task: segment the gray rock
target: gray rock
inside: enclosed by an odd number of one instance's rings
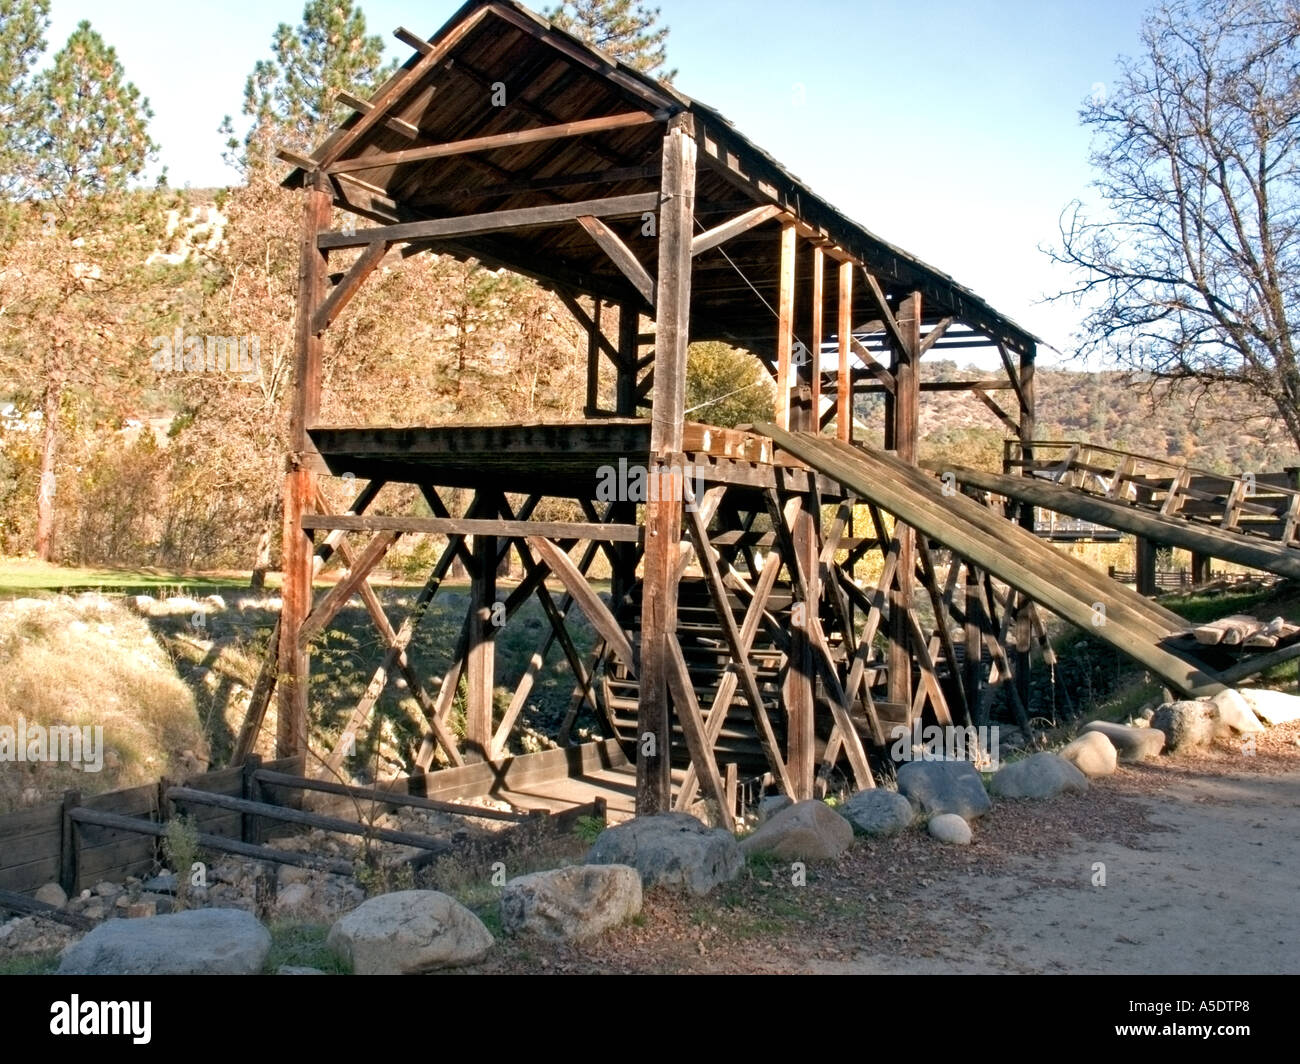
[[[928,830],[931,835],[938,840],[945,843],[960,845],[969,845],[972,840],[972,832],[969,824],[966,819],[956,814],[947,813],[933,816],[928,820]]]
[[[1232,689],[1226,689],[1210,699],[1215,711],[1217,737],[1228,738],[1235,734],[1252,734],[1262,732],[1266,729],[1242,695]]]
[[[1137,728],[1106,721],[1092,721],[1082,729],[1083,733],[1097,732],[1107,737],[1115,747],[1119,762],[1139,762],[1149,757],[1157,756],[1163,750],[1166,738],[1163,732],[1155,728]]]
[[[1118,755],[1114,744],[1100,732],[1093,731],[1084,733],[1065,746],[1060,752],[1060,756],[1088,777],[1099,777],[1113,774],[1117,768]]]
[[[247,975],[261,973],[272,941],[267,929],[249,913],[234,909],[203,909],[138,920],[109,920],[63,951],[58,973],[90,975],[190,975],[194,974]]]
[[[877,788],[859,792],[838,808],[839,813],[847,819],[857,833],[872,836],[892,836],[908,829],[916,819],[916,810],[907,798],[895,791]]]
[[[141,884],[142,890],[154,893],[167,894],[175,894],[177,887],[177,878],[175,874],[170,872],[164,872],[159,875],[149,878]]]
[[[991,803],[979,773],[971,762],[962,760],[940,761],[909,761],[898,770],[898,791],[905,796],[928,817],[945,813],[954,813],[970,821],[990,811]]]
[[[300,882],[290,884],[277,892],[276,903],[276,909],[281,912],[291,912],[304,909],[310,906],[314,899],[313,892],[309,885]]]
[[[764,797],[759,802],[756,808],[756,816],[760,823],[767,821],[780,812],[790,807],[794,804],[792,799],[786,795],[778,794]]]
[[[592,864],[626,864],[638,869],[644,887],[660,885],[683,889],[696,896],[707,894],[715,885],[734,879],[744,867],[744,857],[731,834],[725,830],[708,828],[695,818],[683,813],[671,812],[635,818],[602,832],[588,854],[585,862]]]
[[[1055,753],[1039,752],[1017,761],[1006,764],[994,775],[989,788],[992,793],[1005,798],[1048,798],[1064,792],[1080,793],[1088,789],[1087,778],[1076,766]]]
[[[759,853],[768,854],[783,860],[822,860],[835,858],[851,845],[854,831],[845,819],[820,800],[805,800],[779,812],[739,844],[744,854]]]
[[[332,925],[326,940],[327,947],[351,966],[355,975],[415,974],[427,971],[475,963],[486,955],[495,940],[479,918],[451,897],[436,891],[408,890],[372,897]]]
[[[280,965],[276,972],[277,975],[324,975],[325,973],[320,969],[312,967],[287,965]]]
[[[1152,720],[1152,728],[1165,732],[1166,740],[1165,752],[1170,753],[1209,745],[1213,740],[1216,728],[1215,709],[1210,703],[1203,701],[1182,700],[1164,704],[1158,708]]]
[[[1300,719],[1300,697],[1273,690],[1242,688],[1239,693],[1259,719],[1267,725],[1272,726]]]
[[[615,864],[590,864],[545,871],[515,878],[505,884],[500,905],[502,928],[510,934],[530,934],[556,941],[580,941],[596,937],[639,913],[642,906],[642,886],[639,872],[631,866]]]
[[[67,904],[67,895],[58,883],[51,882],[43,885],[37,889],[33,896],[36,901],[61,908]]]

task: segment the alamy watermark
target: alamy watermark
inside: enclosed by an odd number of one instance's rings
[[[75,726],[61,725],[46,727],[35,724],[29,725],[24,717],[19,715],[17,726],[0,725],[0,762],[60,762],[80,765],[83,771],[97,773],[103,768],[103,726]]]
[[[617,466],[605,465],[598,468],[595,495],[597,501],[642,503],[675,500],[683,502],[687,510],[694,512],[698,501],[704,494],[704,469],[688,465],[647,467],[639,464],[630,464],[626,458],[620,458]]]
[[[152,343],[151,367],[157,372],[216,373],[241,374],[246,382],[260,379],[260,339],[257,335],[243,336],[186,335],[183,326],[177,326],[171,335],[154,337]]]
[[[948,726],[930,725],[923,728],[918,718],[910,730],[904,725],[897,725],[890,731],[894,742],[890,756],[896,761],[953,761],[962,760],[971,761],[981,771],[995,771],[1000,765],[999,726]]]

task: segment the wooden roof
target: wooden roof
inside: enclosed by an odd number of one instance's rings
[[[877,237],[830,205],[734,128],[717,111],[595,50],[511,0],[470,0],[427,42],[403,37],[417,49],[409,61],[285,180],[288,187],[302,185],[308,165],[328,173],[338,205],[385,225],[657,192],[665,122],[675,117],[693,124],[699,149],[695,212],[700,233],[758,205],[775,204],[797,220],[801,230],[796,336],[808,338],[812,241],[845,251],[873,273],[892,302],[919,289],[926,325],[951,317],[969,329],[951,329],[934,349],[994,342],[1032,356],[1036,339],[951,278]],[[774,218],[693,260],[691,339],[723,339],[770,358],[775,341],[780,220]],[[410,248],[477,258],[492,267],[505,266],[555,288],[644,305],[646,301],[581,226],[568,219],[557,224],[410,244]],[[587,123],[582,134],[536,141],[509,137],[501,146],[439,155],[438,145],[568,123]],[[641,213],[605,221],[654,274],[654,236],[643,236]],[[880,316],[866,285],[855,285],[854,331],[876,332],[871,323]],[[834,276],[827,277],[827,322],[834,322]],[[418,158],[387,158],[415,148]]]

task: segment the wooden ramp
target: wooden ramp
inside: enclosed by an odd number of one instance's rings
[[[1038,539],[1034,534],[959,493],[947,494],[940,481],[884,452],[802,433],[790,433],[768,424],[759,426],[781,449],[979,567],[1061,617],[1101,638],[1157,675],[1172,688],[1188,696],[1203,698],[1224,688],[1221,678],[1173,642],[1188,626],[1182,618]]]
[[[1105,525],[1141,536],[1157,544],[1168,545],[1295,579],[1300,579],[1300,550],[1245,532],[1198,522],[1182,516],[1155,513],[1132,504],[1101,498],[1074,487],[1065,487],[1038,477],[1008,476],[954,466],[927,463],[927,467],[938,473],[951,472],[960,485],[992,493],[1080,519]]]

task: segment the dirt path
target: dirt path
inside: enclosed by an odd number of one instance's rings
[[[980,935],[946,948],[944,960],[912,959],[871,951],[845,963],[812,963],[809,970],[821,972],[947,972],[1202,973],[1300,973],[1300,923],[1294,911],[1300,874],[1300,771],[1276,775],[1229,775],[1179,780],[1154,799],[1130,799],[1147,808],[1153,831],[1138,848],[1113,838],[1088,841],[1075,838],[1060,853],[1011,861],[999,874],[956,881],[954,910],[981,914]],[[925,914],[943,935],[945,910]],[[1104,865],[1105,885],[1094,885],[1098,863]]]

